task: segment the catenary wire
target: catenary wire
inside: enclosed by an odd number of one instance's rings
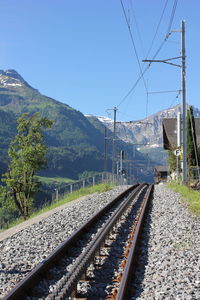
[[[152,58],[152,60],[156,58],[158,54],[161,50],[165,43],[168,39],[170,35],[170,32],[173,21],[175,15],[175,11],[177,6],[178,0],[175,0],[174,3],[172,11],[168,28],[167,33],[164,39],[157,50]],[[147,66],[142,73],[143,74],[140,74],[138,78],[126,95],[124,96],[120,102],[117,107],[119,107],[127,98],[135,89],[137,85],[140,81],[143,76],[150,67],[151,65],[151,61]]]
[[[145,56],[145,54],[143,41],[141,35],[139,26],[135,13],[133,8],[133,4],[131,0],[130,1],[130,6],[132,11],[133,17],[135,23],[138,36],[141,46],[142,51],[143,53],[144,58]]]
[[[145,80],[143,74],[141,66],[139,59],[139,58],[136,47],[133,37],[129,22],[128,21],[127,15],[123,4],[122,0],[120,0],[120,1],[122,8],[123,12],[127,25],[129,32],[129,33],[132,43],[136,57],[140,72],[141,77],[143,80],[144,85],[146,92],[148,92]]]
[[[168,2],[168,0],[165,1],[167,2],[165,2],[163,10],[157,26],[154,36],[151,43],[148,52],[147,50],[146,59],[149,55],[149,52],[150,54],[152,48],[158,32],[160,26],[165,12]]]
[[[169,24],[167,34],[168,36],[170,34],[173,21],[175,14],[178,1],[179,0],[174,0],[174,5],[173,6],[171,15]]]
[[[174,0],[174,4],[172,10],[169,23],[167,32],[165,37],[158,49],[155,53],[152,59],[155,59],[160,51],[164,45],[165,43],[168,39],[171,33],[171,28],[175,14],[176,9],[178,1],[179,0]]]

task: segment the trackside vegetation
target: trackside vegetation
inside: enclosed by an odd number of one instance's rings
[[[3,200],[10,204],[10,206],[14,205],[19,211],[25,220],[30,216],[33,203],[34,196],[39,188],[39,182],[36,176],[36,172],[43,168],[47,167],[47,159],[46,157],[47,147],[44,143],[44,138],[42,132],[42,128],[50,128],[53,122],[44,117],[40,117],[39,113],[36,113],[32,115],[25,113],[17,120],[17,128],[18,132],[14,139],[11,143],[8,150],[9,161],[8,170],[3,176],[2,183],[3,181],[5,185],[1,187],[1,196],[3,196]]]
[[[200,192],[190,189],[186,186],[184,185],[180,185],[173,181],[167,185],[167,186],[176,192],[178,192],[181,196],[183,200],[187,205],[190,211],[194,214],[198,216],[200,216]]]
[[[63,205],[74,200],[87,195],[96,193],[100,193],[105,192],[112,189],[114,186],[114,184],[110,183],[111,184],[105,183],[107,184],[99,184],[94,186],[83,188],[82,188],[67,195],[62,199],[56,202],[56,201],[47,206],[45,206],[37,211],[36,211],[30,215],[29,219],[30,219],[37,216],[42,214],[55,208]],[[0,232],[4,231],[4,230],[15,226],[23,222],[24,222],[24,218],[21,217],[17,219],[1,229]]]
[[[95,193],[101,193],[109,190],[113,188],[114,185],[112,184],[100,184],[93,186],[79,189],[79,190],[73,192],[68,194],[62,199],[56,202],[56,201],[47,206],[44,206],[44,207],[33,214],[32,213],[31,217],[38,215],[42,213],[53,209],[69,202],[84,196]]]

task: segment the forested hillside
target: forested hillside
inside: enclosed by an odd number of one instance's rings
[[[103,171],[104,161],[104,128],[101,123],[87,118],[80,112],[67,105],[53,99],[40,94],[39,91],[31,87],[16,71],[12,70],[2,71],[1,69],[0,74],[0,123],[1,127],[0,132],[0,161],[1,173],[5,172],[7,164],[7,151],[9,143],[16,133],[16,120],[22,113],[27,112],[33,113],[39,111],[41,115],[53,120],[53,127],[44,131],[45,141],[48,147],[48,169],[41,171],[39,175],[52,176],[58,176],[72,178],[76,179],[82,173],[86,171]],[[132,146],[120,141],[116,141],[116,150],[124,149],[131,160]],[[108,140],[108,150],[107,169],[111,171],[111,144]],[[136,158],[142,159],[145,166],[145,157],[137,152]]]

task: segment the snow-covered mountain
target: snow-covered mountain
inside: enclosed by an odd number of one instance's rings
[[[161,111],[146,118],[142,120],[138,121],[123,122],[117,121],[116,128],[116,135],[121,139],[127,142],[134,144],[139,148],[143,148],[144,145],[146,149],[147,148],[163,147],[162,119],[167,118],[176,118],[178,112],[181,112],[181,105],[177,105],[177,106],[167,109]],[[109,118],[105,117],[101,117],[97,116],[97,119],[101,122],[113,132],[113,120]],[[193,108],[195,117],[200,117],[200,110],[196,108]]]
[[[19,88],[25,86],[33,89],[23,78],[19,73],[12,69],[8,69],[10,70],[0,70],[0,89],[3,90],[4,88],[6,92],[6,89],[13,89],[13,92],[15,92],[15,88]]]
[[[163,110],[144,119],[143,120],[126,122],[121,122],[117,120],[116,129],[116,133],[117,137],[124,141],[132,144],[138,150],[147,155],[151,160],[155,161],[158,165],[163,164],[163,165],[167,164],[167,152],[163,148],[163,135],[162,122],[164,118],[176,118],[178,112],[181,112],[181,104],[176,106],[168,109]],[[96,118],[108,128],[113,132],[113,120],[109,118],[105,117],[97,116]],[[200,117],[200,110],[193,107],[194,117]]]

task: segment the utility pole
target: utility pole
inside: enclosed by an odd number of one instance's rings
[[[167,59],[159,60],[143,60],[143,62],[160,62],[181,68],[182,80],[182,138],[183,158],[183,183],[186,184],[187,182],[187,145],[186,147],[187,142],[186,129],[186,61],[185,40],[185,21],[181,20],[181,29],[177,30],[173,30],[172,32],[181,32],[181,56]],[[180,57],[182,61],[181,65],[177,64],[171,63],[172,60],[180,59]]]
[[[113,136],[112,151],[112,173],[114,176],[115,170],[115,147],[116,131],[116,116],[117,108],[115,107],[113,108],[114,112],[114,122],[113,126],[114,126],[113,132]]]
[[[177,148],[180,152],[181,142],[181,114],[179,111],[177,114]],[[176,174],[177,184],[179,181],[179,155],[176,155]]]
[[[182,58],[182,117],[183,135],[182,133],[183,139],[183,183],[186,184],[187,182],[187,143],[186,138],[187,140],[186,133],[186,63],[185,44],[185,21],[181,21],[181,36],[182,52],[181,50]]]
[[[107,128],[105,125],[105,129],[104,142],[104,172],[107,172]]]
[[[178,112],[177,117],[177,148],[180,149],[181,145],[181,114],[182,113]]]
[[[124,150],[121,150],[120,153],[120,172],[122,175],[123,166],[124,152]]]

